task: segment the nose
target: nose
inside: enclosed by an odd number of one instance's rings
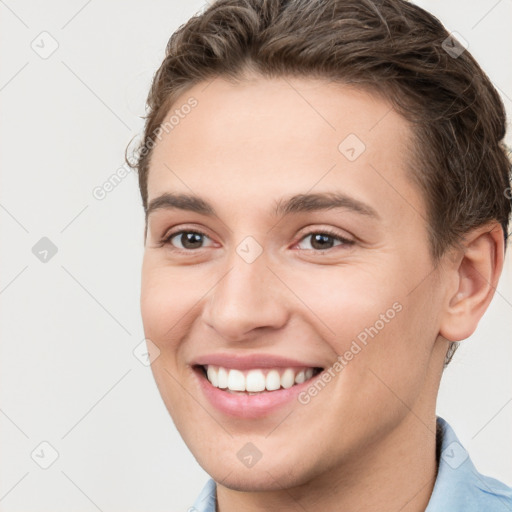
[[[211,292],[209,299],[205,304],[203,310],[203,318],[206,324],[213,329],[226,341],[233,342],[249,338],[254,335],[255,329],[278,329],[284,326],[288,319],[289,313],[284,286],[276,276],[274,269],[270,270],[263,254],[250,264],[235,253],[223,275]]]

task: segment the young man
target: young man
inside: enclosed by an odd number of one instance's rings
[[[478,472],[448,424],[434,413],[440,378],[458,343],[471,335],[491,301],[502,269],[510,211],[509,164],[502,145],[506,120],[500,97],[475,61],[432,15],[402,0],[220,0],[179,29],[168,42],[167,55],[155,77],[148,101],[150,109],[137,163],[146,221],[141,306],[148,346],[157,356],[151,366],[161,394],[178,430],[198,462],[212,476],[191,511],[351,511],[512,511],[512,489]]]

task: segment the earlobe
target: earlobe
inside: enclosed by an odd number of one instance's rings
[[[480,320],[490,303],[495,291],[503,267],[504,253],[504,244],[503,229],[497,221],[475,229],[466,234],[457,258],[458,263],[452,268],[457,286],[455,291],[449,290],[447,298],[447,306],[441,322],[440,334],[450,341],[460,341],[466,339],[475,331]]]

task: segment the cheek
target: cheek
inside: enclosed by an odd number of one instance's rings
[[[168,288],[164,283],[157,280],[149,280],[147,279],[143,281],[141,292],[141,313],[145,336],[153,341],[162,351],[165,347],[168,336],[173,334],[169,330],[177,320],[177,313],[176,309],[179,303],[176,299],[175,294],[170,287]]]
[[[162,265],[154,264],[150,267],[146,260],[143,264],[140,307],[145,337],[153,342],[159,349],[159,356],[151,363],[151,371],[163,400],[172,418],[188,416],[190,404],[182,388],[185,377],[185,368],[180,358],[183,341],[189,331],[195,305],[198,300],[198,293],[185,284],[177,271]]]
[[[193,316],[194,308],[200,299],[208,290],[207,285],[201,285],[202,279],[189,276],[189,272],[174,268],[154,265],[150,266],[150,262],[145,261],[143,266],[141,290],[141,313],[146,337],[151,338],[163,351],[174,344],[174,340],[180,339],[181,333],[185,332]],[[183,279],[186,274],[187,279]]]
[[[315,274],[296,282],[297,296],[305,297],[305,301],[312,313],[311,318],[321,330],[324,338],[338,356],[338,362],[332,373],[341,377],[336,379],[341,399],[350,401],[352,396],[365,396],[365,403],[372,403],[377,407],[381,404],[389,404],[396,399],[386,385],[405,398],[410,398],[419,393],[429,364],[431,352],[436,336],[436,313],[431,299],[424,294],[424,290],[409,294],[401,279],[391,278],[392,272],[386,273],[384,266],[372,273],[348,267]],[[397,271],[396,275],[404,276]]]
[[[424,394],[429,385],[429,375],[435,341],[438,333],[436,318],[436,312],[426,298],[403,295],[396,300],[390,309],[385,309],[388,305],[384,300],[382,309],[375,310],[369,318],[367,325],[347,338],[352,340],[347,353],[352,359],[345,368],[342,379],[347,393],[357,395],[367,407],[361,411],[360,422],[368,412],[380,418],[387,418],[391,421],[405,414],[424,398]],[[362,348],[356,355],[350,356],[355,346]]]
[[[387,285],[382,267],[374,272],[354,266],[340,267],[333,268],[321,267],[312,271],[289,276],[291,285],[298,297],[302,298],[310,311],[312,321],[320,327],[325,339],[339,354],[349,349],[352,340],[358,339],[363,343],[369,337],[368,330],[372,333],[385,331],[398,315],[401,308],[400,287]]]

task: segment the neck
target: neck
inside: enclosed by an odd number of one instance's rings
[[[234,512],[240,510],[251,512],[260,512],[268,510],[279,510],[283,512],[290,512],[300,510],[362,510],[369,512],[397,511],[404,512],[423,512],[427,506],[434,486],[437,471],[436,450],[436,429],[435,416],[433,412],[425,421],[425,415],[420,415],[410,412],[396,428],[383,438],[367,446],[350,460],[337,467],[317,476],[305,484],[290,488],[269,491],[251,492],[242,492],[233,490],[217,484],[218,512]]]

